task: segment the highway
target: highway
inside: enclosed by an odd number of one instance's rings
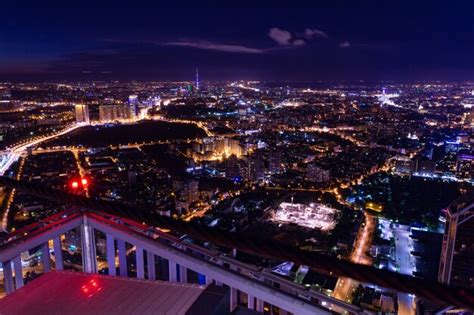
[[[10,168],[13,163],[17,161],[21,154],[23,154],[28,148],[38,144],[45,141],[61,136],[83,126],[84,125],[72,125],[56,133],[41,137],[37,137],[26,141],[6,150],[1,153],[2,157],[3,157],[0,162],[0,176],[3,176],[8,169]]]
[[[74,130],[83,126],[78,124],[67,127],[59,132],[41,137],[36,137],[28,141],[28,140],[2,152],[1,154],[2,158],[0,161],[0,176],[3,176],[7,171],[20,157],[28,148],[38,144],[45,141],[64,135]],[[0,231],[7,232],[8,230],[8,217],[11,203],[12,203],[15,193],[15,189],[10,193],[8,203],[2,215],[0,226]],[[18,180],[21,172],[21,168],[16,176]]]

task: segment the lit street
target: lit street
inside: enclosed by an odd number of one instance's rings
[[[371,258],[365,254],[370,248],[373,236],[376,226],[375,219],[370,215],[366,213],[365,216],[365,222],[364,226],[361,226],[355,245],[350,257],[352,262],[360,264],[369,265],[372,263]],[[353,292],[359,283],[353,279],[347,278],[339,278],[333,295],[336,298],[347,301],[352,301],[353,296]]]
[[[410,252],[413,248],[412,242],[409,236],[410,234],[408,227],[400,226],[399,228],[395,228],[393,232],[394,234],[396,245],[396,261],[399,268],[400,273],[408,275],[412,275],[415,265],[413,257]],[[398,300],[399,314],[406,314],[408,315],[415,314],[414,304],[414,298],[412,295],[405,293],[398,293]]]

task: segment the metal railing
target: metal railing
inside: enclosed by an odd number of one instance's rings
[[[381,287],[389,288],[401,292],[412,293],[420,297],[446,305],[453,305],[469,309],[474,309],[474,293],[472,289],[455,287],[416,278],[384,270],[376,269],[368,266],[357,264],[325,254],[301,250],[283,243],[272,240],[258,238],[252,235],[226,232],[219,229],[207,227],[190,222],[185,222],[167,217],[149,214],[144,211],[136,211],[134,207],[97,199],[90,199],[85,197],[43,187],[26,182],[18,181],[5,177],[0,177],[0,185],[16,189],[22,192],[46,199],[87,209],[94,210],[110,215],[124,218],[124,223],[139,230],[142,225],[145,231],[151,227],[160,227],[170,229],[176,232],[189,235],[191,238],[238,250],[247,254],[284,261],[291,261],[297,264],[306,265],[318,272],[328,275],[351,278],[364,283],[371,283]]]

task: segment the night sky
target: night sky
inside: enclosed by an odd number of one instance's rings
[[[320,80],[474,80],[474,1],[329,1],[318,7],[302,7],[298,1],[260,1],[260,7],[245,7],[243,2],[237,7],[219,7],[210,3],[178,1],[182,7],[165,7],[139,1],[128,1],[128,5],[105,1],[99,6],[81,1],[39,1],[35,4],[21,4],[3,3],[0,12],[0,79],[29,81],[110,79],[131,80],[192,80],[197,66],[203,80],[230,80],[239,79],[315,81]]]

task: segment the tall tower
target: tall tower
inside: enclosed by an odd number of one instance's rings
[[[196,90],[199,90],[199,75],[198,68],[196,68],[196,85],[195,83],[196,87]]]
[[[446,225],[443,239],[440,263],[439,267],[438,280],[449,285],[462,286],[472,288],[474,287],[473,265],[474,261],[474,195],[472,192],[467,196],[461,197],[450,205],[447,210],[446,217]]]

